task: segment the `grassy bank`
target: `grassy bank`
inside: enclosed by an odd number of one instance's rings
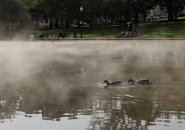
[[[83,38],[113,38],[117,36],[121,31],[122,33],[122,30],[125,30],[121,27],[105,26],[103,28],[101,27],[90,28],[84,27],[82,30]],[[80,38],[81,34],[81,29],[77,28],[63,28],[59,29],[51,29],[35,30],[33,33],[33,34],[38,35],[43,34],[41,33],[46,32],[50,35],[54,35],[55,38],[59,33],[60,32],[65,32],[69,34],[69,38],[72,38],[73,37],[73,33],[74,31],[77,32],[77,37]]]
[[[185,38],[185,22],[174,22],[158,21],[154,21],[156,22],[152,22],[139,24],[138,31],[139,37],[144,38]],[[100,25],[99,27],[91,28],[83,28],[83,38],[114,38],[124,30],[126,30],[122,27],[108,26],[104,26],[103,29]],[[54,36],[55,37],[60,32],[66,32],[69,34],[69,38],[72,38],[73,36],[73,32],[76,31],[77,33],[77,37],[80,38],[80,29],[78,28],[73,28],[65,29],[67,28],[63,28],[59,29],[51,29],[37,30],[33,31],[33,34],[38,35],[43,34],[41,33],[46,32],[49,34]]]
[[[185,38],[185,22],[153,22],[151,23],[141,24],[138,30],[140,35],[144,38]]]

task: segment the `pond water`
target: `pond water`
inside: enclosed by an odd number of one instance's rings
[[[5,130],[31,130],[35,129],[44,130],[185,130],[185,41],[154,40],[144,41],[128,40],[130,41],[73,41],[51,42],[21,42],[17,41],[11,42],[0,42],[0,125],[0,129]],[[137,79],[141,79],[145,78],[152,80],[152,85],[130,85],[126,83],[130,78]],[[106,89],[103,80],[114,81],[119,80],[123,83],[118,86],[111,86]]]

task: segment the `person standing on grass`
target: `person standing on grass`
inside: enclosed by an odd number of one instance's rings
[[[128,31],[132,32],[133,30],[133,26],[134,26],[132,22],[129,22],[127,23]]]

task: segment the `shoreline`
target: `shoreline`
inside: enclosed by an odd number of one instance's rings
[[[142,40],[144,41],[147,40],[160,40],[158,41],[163,40],[185,40],[185,38],[55,38],[51,39],[53,38],[41,39],[36,39],[32,40],[26,39],[20,39],[18,38],[16,39],[17,38],[9,40],[5,39],[7,40],[0,39],[0,41],[29,41],[33,42],[40,41],[104,41],[108,40],[115,41],[125,41],[140,40],[138,41]]]
[[[51,39],[53,38],[46,38],[48,39],[43,39],[29,40],[30,41],[104,41],[108,40],[113,41],[125,41],[140,40],[138,41],[142,40],[144,41],[145,40],[185,40],[185,38],[57,38]]]

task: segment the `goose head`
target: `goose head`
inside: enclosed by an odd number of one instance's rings
[[[130,84],[135,84],[136,81],[132,79],[129,79],[128,82]]]
[[[107,81],[109,80],[106,80],[102,83],[104,84],[109,85],[111,84]]]

